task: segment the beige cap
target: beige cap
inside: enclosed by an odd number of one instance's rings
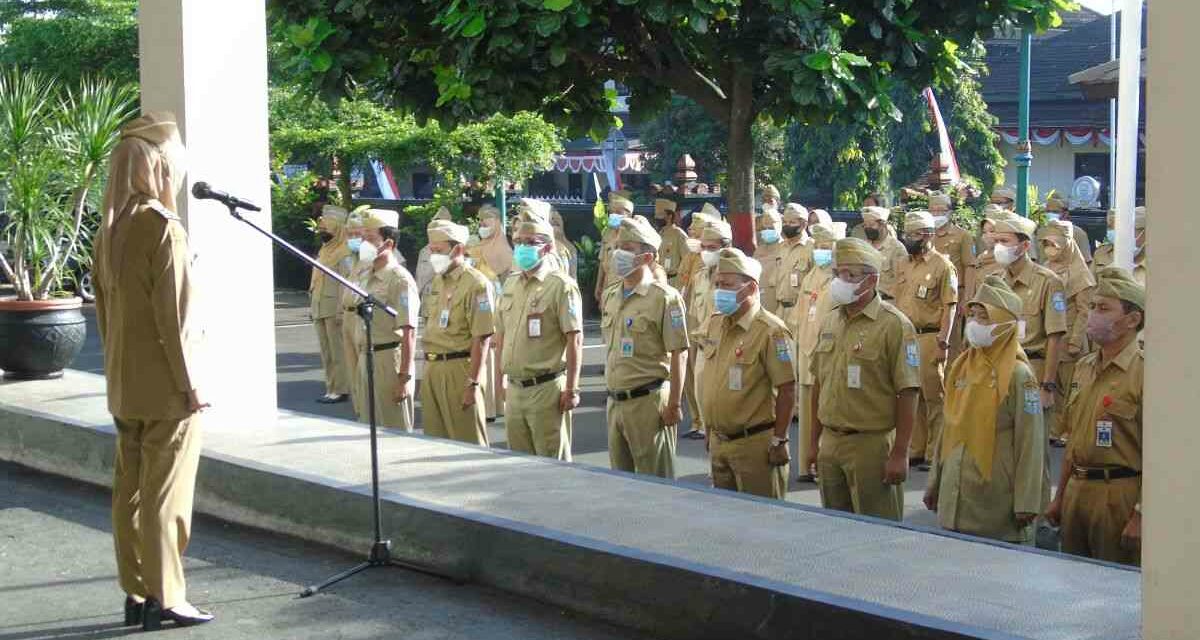
[[[1013,321],[1020,317],[1023,307],[1022,299],[1014,292],[1001,276],[993,274],[985,277],[978,287],[974,296],[968,305],[980,305],[987,308],[992,321],[998,322]],[[1012,316],[1007,318],[1003,317],[997,317],[996,311],[1001,311]]]
[[[775,200],[779,200],[781,196],[779,190],[773,185],[767,185],[763,190],[762,195],[765,197],[771,197],[775,199]]]
[[[885,207],[873,206],[862,207],[861,214],[864,221],[879,221],[886,222],[890,219],[891,211]]]
[[[757,222],[761,228],[766,228],[770,226],[778,225],[782,223],[782,217],[777,208],[771,207],[764,207],[762,213]]]
[[[469,234],[467,227],[449,221],[441,220],[435,220],[428,225],[427,232],[430,242],[452,241],[462,244],[466,244]]]
[[[706,202],[702,207],[700,212],[707,215],[712,217],[718,220],[722,218],[720,211],[710,202]]]
[[[500,219],[500,210],[494,205],[490,203],[486,203],[481,205],[477,213],[477,218],[481,220],[487,218],[493,218]]]
[[[1064,245],[1067,241],[1073,239],[1073,224],[1068,221],[1061,221],[1049,220],[1037,230],[1037,235],[1038,239],[1054,239]]]
[[[1036,221],[1008,211],[1007,214],[994,220],[993,233],[1007,233],[1022,234],[1033,239],[1036,235],[1037,225]]]
[[[950,195],[937,191],[931,191],[928,195],[928,204],[930,212],[936,212],[941,213],[950,211],[952,206],[952,201]]]
[[[724,248],[718,254],[717,274],[729,273],[747,276],[756,281],[760,279],[762,272],[762,266],[760,262],[753,258],[747,256],[738,248]]]
[[[1052,196],[1047,198],[1045,206],[1046,211],[1060,212],[1064,212],[1068,210],[1066,202],[1060,198]]]
[[[732,233],[731,226],[726,222],[722,220],[713,220],[703,230],[701,236],[701,241],[732,241]]]
[[[883,258],[881,253],[864,240],[852,237],[838,240],[834,250],[834,262],[835,266],[858,265],[863,265],[871,267],[877,271],[882,268]]]
[[[985,205],[982,212],[985,219],[994,221],[1001,218],[1010,213],[1010,212],[999,205],[990,202],[989,204]]]
[[[1144,286],[1138,283],[1129,271],[1120,267],[1110,266],[1098,270],[1095,275],[1097,284],[1093,295],[1119,299],[1135,305],[1144,310],[1146,299],[1146,291]]]
[[[399,227],[399,212],[392,210],[371,208],[362,213],[363,225],[363,229],[378,229],[384,227],[388,227],[395,228]]]
[[[808,209],[797,203],[787,203],[782,213],[782,220],[785,222],[798,222],[807,224],[808,218]]]
[[[814,209],[810,211],[811,215],[815,215],[821,224],[831,224],[833,221],[831,216],[826,210],[822,209]]]
[[[661,198],[655,200],[655,218],[660,219],[664,219],[668,213],[675,213],[678,206],[676,202],[672,200]]]
[[[846,225],[842,222],[834,222],[830,223],[819,223],[809,227],[809,232],[815,242],[835,242],[844,238]]]
[[[937,228],[935,222],[931,213],[927,211],[912,211],[907,214],[905,218],[904,229],[905,232],[912,232],[926,230],[932,231]]]
[[[339,224],[344,224],[346,221],[349,213],[342,207],[335,205],[327,204],[322,207],[322,212],[321,217],[328,219]]]
[[[631,215],[634,210],[634,205],[632,201],[616,192],[612,192],[609,196],[609,200],[608,207],[609,213],[613,213],[627,215]]]
[[[450,211],[447,207],[443,206],[438,208],[438,210],[433,217],[432,220],[452,220],[452,216]]]
[[[991,197],[992,201],[1002,200],[1016,201],[1016,194],[1015,189],[1004,187],[998,187],[993,190]]]
[[[532,214],[548,222],[550,218],[552,208],[550,204],[544,201],[532,198],[523,198],[519,200],[524,211]]]
[[[661,237],[648,221],[643,216],[630,216],[622,219],[617,238],[617,242],[637,242],[652,246],[657,250],[661,245]]]

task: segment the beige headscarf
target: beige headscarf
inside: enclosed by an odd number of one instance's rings
[[[478,218],[481,223],[485,220],[493,219],[497,221],[491,236],[485,239],[480,238],[477,248],[479,254],[493,273],[500,277],[512,270],[512,249],[508,243],[506,235],[507,230],[499,224],[499,210],[491,205],[484,205],[479,209]]]
[[[348,213],[340,207],[326,205],[321,218],[325,229],[333,236],[331,240],[322,244],[319,249],[317,259],[319,263],[333,270],[342,260],[350,255],[346,232]],[[313,295],[320,295],[326,278],[322,272],[314,269],[311,276],[310,291]]]
[[[1038,240],[1051,239],[1061,247],[1059,255],[1052,259],[1047,259],[1046,265],[1064,280],[1067,291],[1067,296],[1071,297],[1095,284],[1086,260],[1074,239],[1073,224],[1068,221],[1049,221],[1037,231]]]

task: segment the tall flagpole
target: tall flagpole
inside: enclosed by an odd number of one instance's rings
[[[1140,77],[1142,0],[1125,0],[1121,18],[1119,69],[1119,90],[1117,167],[1115,184],[1116,200],[1116,224],[1115,265],[1132,270],[1135,252],[1134,214],[1136,190],[1138,143],[1138,126],[1140,107]]]

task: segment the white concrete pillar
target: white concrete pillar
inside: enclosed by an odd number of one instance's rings
[[[1143,638],[1158,640],[1193,640],[1200,637],[1200,610],[1196,606],[1196,585],[1200,577],[1200,555],[1197,551],[1197,533],[1200,529],[1200,431],[1197,427],[1196,391],[1200,386],[1200,338],[1193,321],[1200,306],[1195,290],[1200,278],[1200,265],[1195,254],[1196,149],[1200,147],[1200,130],[1196,123],[1196,105],[1200,103],[1200,89],[1190,79],[1190,62],[1200,58],[1200,39],[1195,36],[1195,25],[1200,23],[1200,2],[1158,2],[1148,11],[1147,90],[1147,207],[1149,211],[1147,345],[1144,405],[1143,558]]]
[[[269,229],[270,213],[265,2],[244,0],[142,0],[139,7],[142,108],[146,110],[170,110],[176,114],[188,153],[188,192],[194,182],[205,181],[217,188],[261,205],[264,211],[248,216]],[[269,241],[229,215],[224,207],[212,201],[196,201],[188,196],[181,199],[181,209],[194,251],[202,327],[206,330],[206,344],[201,363],[206,374],[198,388],[213,403],[207,425],[246,428],[261,420],[275,421],[276,393],[272,253]]]

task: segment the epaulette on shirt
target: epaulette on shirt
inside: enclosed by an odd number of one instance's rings
[[[167,220],[173,220],[178,221],[180,220],[179,216],[167,208],[161,203],[157,201],[148,201],[145,206],[149,209],[153,210]]]

